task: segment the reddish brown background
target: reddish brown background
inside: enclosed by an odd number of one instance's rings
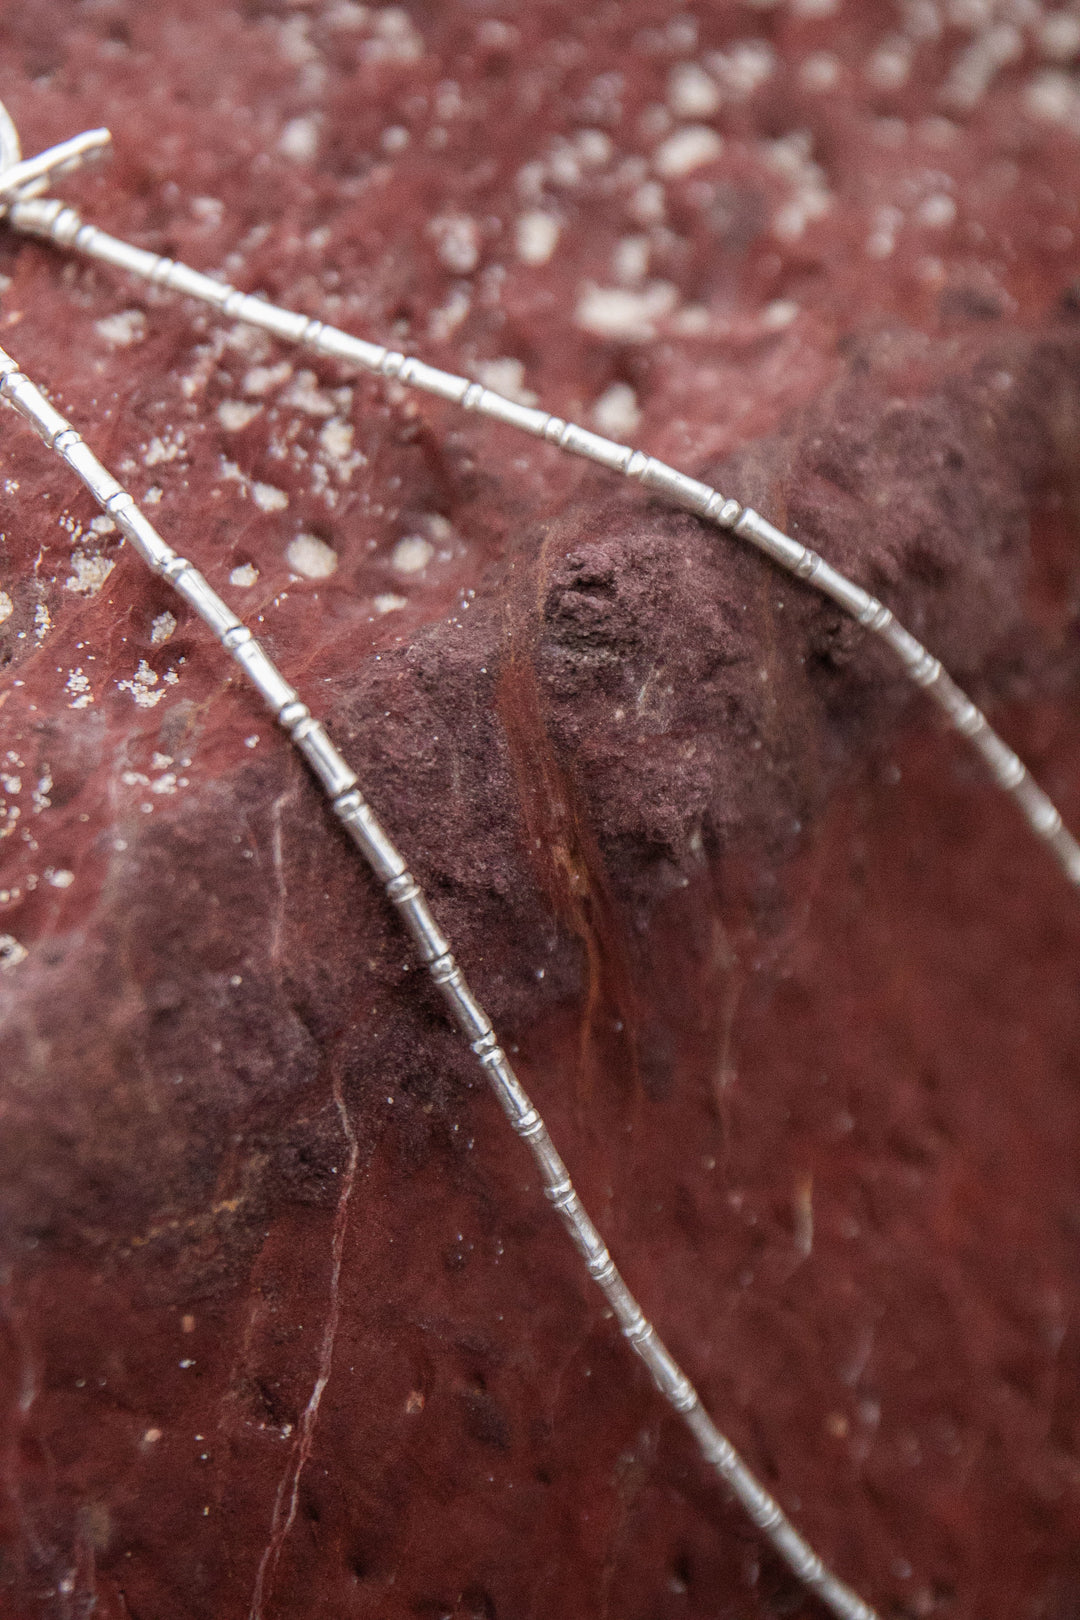
[[[824,1555],[887,1616],[1067,1620],[1080,1608],[1080,1305],[1075,895],[972,761],[850,625],[730,541],[536,445],[316,362],[248,342],[187,305],[8,237],[0,244],[0,336],[251,623],[331,726],[434,899],[632,1284],[724,1426]],[[108,537],[87,532],[93,507],[13,417],[3,416],[3,824],[0,929],[19,943],[0,979],[0,1613],[7,1620],[604,1616],[619,1620],[816,1613],[733,1509],[614,1332],[540,1199],[534,1176],[302,769],[200,627]],[[886,597],[954,668],[1080,826],[1077,627],[1078,129],[1067,27],[1032,3],[530,5],[8,3],[0,12],[0,87],[30,151],[100,122],[115,131],[114,163],[62,189],[98,223],[289,303],[464,371],[511,359],[549,408],[583,419],[613,381],[635,389],[642,445],[760,505]],[[692,61],[721,84],[718,157],[648,193],[673,69]],[[580,324],[584,289],[617,285],[612,255],[627,236],[647,238],[653,330],[604,338]],[[284,548],[303,530],[334,546],[339,569],[319,583],[290,574]],[[530,207],[562,224],[548,264],[520,261],[514,223]],[[285,364],[246,427],[222,425],[255,365]],[[448,264],[429,219],[471,219],[476,265]],[[410,533],[437,536],[429,568],[403,583],[391,552]],[[336,417],[364,457],[345,481],[319,434]],[[96,594],[69,589],[95,554],[116,565]],[[288,497],[263,511],[255,482]]]

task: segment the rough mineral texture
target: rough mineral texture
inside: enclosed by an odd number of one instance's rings
[[[1068,1620],[1080,1609],[1080,905],[1009,804],[854,625],[735,541],[549,448],[269,342],[191,305],[11,235],[0,222],[0,341],[46,387],[160,525],[256,630],[342,746],[433,902],[631,1283],[726,1430],[825,1558],[890,1618]],[[819,1615],[726,1497],[613,1328],[380,892],[237,669],[11,412],[0,414],[0,1615],[5,1620],[690,1620]],[[1075,826],[1080,826],[1080,253],[1080,15],[1028,0],[541,3],[11,0],[0,11],[0,88],[30,153],[91,125],[113,128],[114,161],[58,188],[103,228],[636,443],[752,503],[884,597],[985,705]]]

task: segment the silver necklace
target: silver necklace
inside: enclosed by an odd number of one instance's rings
[[[0,393],[75,472],[147,565],[179,593],[241,667],[310,766],[356,846],[386,890],[513,1127],[534,1155],[547,1195],[632,1347],[648,1367],[657,1387],[692,1432],[699,1448],[797,1578],[842,1620],[874,1620],[874,1611],[824,1565],[711,1420],[694,1389],[627,1288],[596,1226],[584,1210],[541,1117],[524,1091],[406,864],[359,791],[356,777],[329,737],[253,636],[195,568],[171,548],[67,421],[7,354],[0,351]],[[108,132],[91,131],[24,163],[12,122],[0,105],[0,201],[13,227],[87,254],[157,285],[183,293],[277,336],[425,391],[536,436],[642,483],[700,517],[734,533],[838,604],[888,644],[913,682],[931,693],[954,727],[969,738],[1073,883],[1080,883],[1080,849],[1024,766],[937,662],[879,601],[748,508],[652,458],[398,353],[234,290],[184,265],[141,251],[84,223],[72,209],[40,195],[50,178],[103,150]],[[296,1513],[298,1475],[290,1495],[279,1493],[272,1544],[279,1549]],[[251,1610],[256,1613],[275,1569],[264,1557]],[[339,1098],[346,1137],[354,1142]]]

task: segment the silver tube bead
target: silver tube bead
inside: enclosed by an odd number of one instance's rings
[[[492,1026],[489,1018],[474,996],[462,971],[451,953],[447,952],[429,963],[429,970],[434,981],[442,993],[460,1027],[471,1043],[490,1033]]]
[[[172,291],[219,307],[224,305],[233,290],[230,285],[197,271],[179,261],[172,261],[165,284]]]
[[[406,357],[397,374],[399,380],[406,385],[418,388],[437,397],[456,404],[461,404],[470,386],[469,380],[429,365],[412,357]]]
[[[462,387],[457,400],[464,408],[535,436],[542,436],[550,413],[511,400],[485,387],[462,378],[458,380]]]
[[[640,1352],[659,1390],[674,1408],[681,1413],[685,1413],[698,1403],[696,1391],[663,1342],[654,1332],[643,1343]]]
[[[873,600],[868,592],[834,568],[822,559],[818,558],[816,567],[811,577],[816,588],[837,603],[843,610],[860,623],[864,622],[864,617],[872,612]]]
[[[247,640],[234,643],[229,649],[234,659],[240,664],[248,678],[276,717],[285,706],[297,702],[297,693],[285,679],[259,642],[253,637]]]
[[[60,452],[68,465],[89,488],[94,496],[103,507],[117,495],[123,493],[122,487],[112,474],[108,471],[79,436],[75,436]]]
[[[523,1135],[540,1122],[540,1117],[502,1049],[496,1043],[493,1034],[474,1044],[480,1062],[513,1128],[519,1135]]]
[[[281,308],[265,299],[242,293],[234,293],[222,305],[225,314],[270,332],[286,341],[301,342],[309,325],[313,324],[309,318]]]
[[[794,541],[751,508],[746,507],[732,527],[732,532],[748,541],[788,571],[794,572],[805,555],[806,548]]]
[[[333,801],[333,809],[342,821],[353,840],[384,884],[406,871],[405,862],[381,827],[373,812],[357,789],[352,789]]]
[[[188,564],[172,578],[173,586],[221,641],[229,631],[244,628],[239,619],[197,569]]]
[[[384,346],[368,342],[329,326],[324,325],[314,339],[308,337],[307,344],[318,352],[355,365],[372,372],[379,372],[387,352]]]
[[[428,964],[450,953],[449,942],[438,927],[420,887],[407,871],[386,885],[387,894],[398,910],[410,934],[423,961]],[[486,1038],[491,1032],[486,1032],[482,1038]],[[478,1043],[473,1042],[475,1052]]]
[[[137,506],[127,491],[121,491],[120,495],[110,498],[105,504],[106,510],[116,521],[122,532],[155,573],[162,574],[174,559],[176,555]]]
[[[330,797],[334,799],[355,786],[358,779],[329,737],[322,723],[308,715],[291,728],[292,740],[302,754]]]
[[[582,428],[575,423],[561,423],[554,439],[561,449],[604,466],[613,471],[622,472],[628,448]],[[550,427],[544,431],[544,438],[553,439]],[[561,421],[556,418],[549,419],[549,423]]]
[[[652,457],[646,457],[646,466],[638,476],[644,486],[666,495],[675,503],[698,514],[702,514],[716,492],[708,485],[683,473]]]
[[[52,448],[58,436],[71,426],[38,388],[13,365],[3,376],[0,391],[10,404],[33,425],[48,447]]]

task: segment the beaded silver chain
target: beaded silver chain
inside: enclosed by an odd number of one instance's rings
[[[634,1351],[646,1365],[658,1389],[690,1429],[703,1454],[795,1576],[841,1620],[878,1620],[874,1610],[827,1568],[714,1423],[693,1386],[631,1293],[582,1203],[542,1118],[516,1075],[405,861],[361,794],[355,775],[326,732],[253,635],[194,566],[171,548],[73,427],[7,353],[0,349],[0,394],[77,475],[150,569],[171,584],[241,667],[319,780],[336,814],[390,898],[515,1131],[533,1153],[546,1193]],[[24,162],[15,128],[0,102],[0,209],[16,229],[78,250],[160,286],[187,294],[274,335],[436,395],[635,479],[688,510],[737,535],[829,597],[893,648],[910,678],[934,697],[953,726],[974,743],[999,785],[1013,797],[1035,832],[1050,846],[1071,882],[1080,884],[1080,848],[1047,796],[937,660],[874,597],[748,507],[648,456],[471,382],[242,292],[175,261],[141,250],[84,223],[73,209],[40,195],[50,178],[102,152],[111,138],[106,130],[89,131]]]

